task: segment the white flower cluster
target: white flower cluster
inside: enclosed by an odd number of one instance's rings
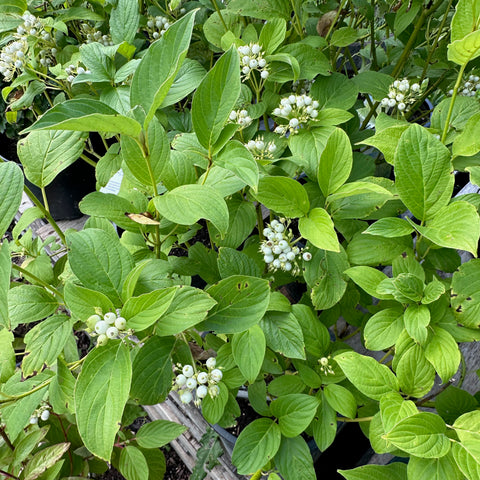
[[[91,315],[87,320],[87,331],[93,336],[98,335],[97,344],[99,346],[105,345],[109,339],[116,339],[134,333],[130,330],[126,330],[127,323],[125,319],[119,315],[119,310],[116,313],[108,312],[102,317],[97,314]]]
[[[320,370],[326,377],[328,374],[333,375],[335,374],[335,373],[330,364],[331,355],[327,357],[323,357],[318,360],[318,362],[320,366]]]
[[[0,52],[0,72],[3,76],[5,81],[9,82],[18,71],[23,72],[25,64],[25,55],[28,49],[27,39],[23,38],[22,39],[14,41],[6,45]]]
[[[30,418],[29,423],[33,425],[37,424],[39,419],[43,421],[47,421],[49,419],[50,413],[50,407],[47,405],[43,405],[33,412]]]
[[[310,90],[313,83],[313,81],[308,80],[304,79],[306,80],[298,80],[292,83],[292,91],[296,93],[303,94],[308,94]]]
[[[402,80],[395,80],[389,88],[389,92],[388,96],[382,99],[380,103],[381,107],[388,109],[397,108],[398,111],[403,112],[407,111],[409,106],[410,106],[414,103],[421,97],[423,88],[419,83],[414,83],[411,85],[407,78]]]
[[[219,395],[220,391],[218,384],[223,379],[223,374],[221,370],[216,367],[216,358],[210,357],[206,362],[207,371],[196,371],[192,365],[178,365],[177,369],[182,371],[176,377],[174,381],[173,390],[179,390],[180,400],[185,404],[190,403],[193,399],[193,392],[195,392],[195,397],[194,404],[198,407],[201,403],[202,399],[209,395],[213,398]]]
[[[468,79],[464,80],[458,91],[458,95],[462,96],[466,96],[473,97],[477,95],[477,92],[480,92],[480,76],[471,74],[473,75],[469,75]],[[448,95],[451,96],[453,95],[453,89],[448,91]]]
[[[17,38],[29,35],[36,36],[46,40],[50,40],[50,35],[45,31],[41,20],[34,16],[29,12],[27,11],[21,16],[24,21],[22,24],[17,27],[17,35],[15,35]]]
[[[249,43],[251,44],[238,47],[238,52],[240,56],[240,63],[243,81],[248,80],[253,71],[256,70],[260,72],[261,79],[266,80],[269,75],[268,66],[264,57],[264,53],[261,46],[257,43]]]
[[[267,238],[260,244],[260,250],[264,255],[264,260],[270,271],[282,270],[296,275],[300,273],[300,268],[298,261],[301,257],[305,261],[311,261],[312,255],[307,251],[303,251],[297,246],[292,232],[288,228],[288,224],[286,219],[280,217],[280,220],[272,220],[263,231],[263,235]]]
[[[235,123],[239,124],[242,129],[247,127],[248,126],[252,123],[252,118],[248,115],[248,111],[244,109],[234,110],[230,113],[229,118],[230,123]]]
[[[248,141],[245,145],[247,149],[251,152],[255,159],[259,161],[269,160],[273,160],[274,156],[273,155],[277,148],[275,142],[272,141],[268,142],[264,141],[263,137],[259,137],[255,140]]]
[[[78,74],[89,74],[92,72],[80,66],[76,66],[72,64],[65,68],[65,72],[67,75],[67,82],[72,83]]]
[[[151,39],[155,40],[161,37],[166,31],[170,26],[169,20],[165,17],[161,16],[152,17],[154,16],[149,16],[147,23],[147,27],[146,30],[148,35]]]
[[[273,115],[289,120],[287,125],[278,125],[274,131],[279,134],[283,135],[289,132],[292,134],[297,133],[299,128],[311,121],[316,119],[318,115],[319,102],[304,94],[298,95],[292,94],[287,97],[282,98],[278,107],[273,110]]]
[[[102,32],[97,30],[92,26],[88,23],[82,23],[80,27],[86,43],[100,43],[105,46],[112,46],[113,42],[110,34],[103,34]]]

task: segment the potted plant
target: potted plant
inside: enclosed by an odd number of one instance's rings
[[[115,7],[87,3],[89,12],[74,10],[44,16],[69,24],[62,55],[79,58],[91,73],[81,72],[73,80],[91,93],[59,99],[26,130],[26,141],[46,142],[47,134],[69,136],[98,132],[108,149],[95,166],[98,181],[105,184],[120,167],[124,174],[119,194],[92,192],[79,205],[89,219],[82,230],[62,232],[42,204],[19,221],[16,241],[4,241],[0,250],[1,429],[0,473],[10,478],[62,478],[103,471],[110,461],[128,480],[163,476],[162,447],[187,427],[158,419],[133,434],[127,427],[143,406],[162,402],[173,389],[184,403],[194,402],[209,423],[230,426],[240,414],[236,393],[243,387],[257,416],[239,434],[231,459],[239,474],[276,479],[317,478],[306,438],[311,437],[322,452],[336,439],[337,423],[360,423],[374,450],[407,458],[409,463],[364,466],[340,472],[347,480],[379,475],[388,478],[477,478],[480,461],[476,449],[479,434],[478,398],[451,384],[463,360],[458,343],[478,340],[478,259],[461,264],[457,249],[477,255],[480,226],[476,195],[452,199],[456,165],[476,176],[479,99],[459,93],[469,62],[479,56],[475,12],[470,0],[460,0],[448,27],[451,4],[441,1],[425,6],[417,4],[384,14],[381,27],[367,4],[359,19],[342,3],[323,37],[316,35],[316,24],[322,12],[315,2],[231,1],[226,5],[171,2],[166,12],[157,5],[120,0]],[[5,233],[18,208],[23,188],[23,173],[11,162],[0,164],[0,232]],[[40,214],[56,228],[58,245],[68,252],[55,266],[26,228]],[[74,15],[88,15],[98,19],[102,42],[91,42]],[[369,62],[359,72],[347,46],[365,36],[372,42],[359,54]],[[427,96],[435,101],[429,129],[419,124],[418,110]],[[433,71],[438,59],[460,66],[450,98],[448,68]],[[437,29],[430,49],[420,50],[427,20]],[[280,289],[295,283],[303,293],[299,301],[288,299]],[[358,335],[371,355],[358,353],[348,340]],[[340,73],[347,61],[354,69],[352,78]],[[29,260],[20,266],[11,259],[21,252]],[[427,58],[426,67],[414,67],[421,54]],[[79,337],[86,341],[83,353],[77,349]],[[467,83],[475,83],[475,73],[468,70]],[[51,166],[47,163],[38,166],[43,176]],[[28,334],[16,327],[26,324]]]

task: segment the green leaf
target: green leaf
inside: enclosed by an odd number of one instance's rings
[[[320,451],[325,451],[333,442],[336,436],[337,428],[336,411],[328,404],[322,391],[320,395],[321,404],[318,408],[317,413],[317,418],[312,422],[314,439]]]
[[[480,325],[480,259],[473,259],[459,266],[457,271],[453,274],[452,283],[451,304],[454,311],[457,322],[467,327],[476,328]]]
[[[326,400],[333,409],[342,415],[348,418],[355,418],[357,410],[357,403],[353,394],[346,388],[337,384],[327,384],[324,389],[324,395]]]
[[[281,45],[285,38],[286,34],[286,23],[285,19],[279,18],[274,18],[264,24],[260,33],[259,40],[258,42],[262,47],[266,55],[270,55]]]
[[[26,0],[6,0],[1,3],[0,8],[0,13],[5,14],[9,14],[22,15],[27,9],[27,4]]]
[[[331,134],[336,130],[331,126],[328,127],[318,127],[307,130],[303,129],[299,130],[297,134],[290,136],[288,140],[290,149],[293,155],[303,167],[309,178],[317,178],[319,159]]]
[[[129,137],[122,136],[121,140],[122,156],[128,168],[136,178],[143,184],[155,187],[161,181],[163,169],[169,160],[170,152],[170,147],[168,139],[164,129],[159,121],[155,117],[148,123],[147,134],[147,152],[144,151],[135,140]]]
[[[100,308],[103,313],[113,312],[115,307],[111,300],[105,295],[97,291],[85,288],[71,282],[65,284],[64,293],[66,306],[68,307],[73,318],[84,322],[92,315],[97,314],[96,309]]]
[[[364,330],[365,345],[369,350],[378,351],[388,348],[395,344],[398,338],[404,329],[403,314],[403,309],[400,307],[394,307],[392,308],[386,308],[378,312],[368,320]]]
[[[147,461],[141,450],[134,446],[128,445],[121,450],[118,466],[120,473],[124,476],[126,480],[148,480],[149,476],[149,470]]]
[[[216,164],[234,173],[239,178],[254,189],[258,186],[259,174],[258,166],[253,156],[250,152],[244,145],[237,141],[234,140],[227,143],[227,144],[219,154],[215,161]]]
[[[414,124],[403,133],[398,144],[395,157],[395,184],[399,195],[402,201],[418,219],[423,221],[433,216],[449,203],[452,194],[454,181],[453,170],[448,149],[443,144],[424,128],[418,125]]]
[[[25,90],[24,94],[17,100],[9,104],[9,109],[13,112],[31,107],[32,104],[36,96],[42,93],[46,88],[44,83],[36,80],[30,82]]]
[[[6,328],[0,329],[0,383],[4,383],[14,374],[16,365],[15,355],[15,351],[13,347],[14,335]]]
[[[316,480],[317,478],[313,464],[312,456],[308,445],[302,437],[298,436],[297,437],[289,438],[282,437],[280,447],[275,457],[275,465],[285,480]]]
[[[261,273],[260,269],[255,260],[246,254],[247,253],[240,252],[232,248],[221,247],[219,250],[218,259],[218,266],[221,277],[226,278],[233,275],[245,275],[255,277],[260,277]]]
[[[123,42],[132,43],[137,31],[140,18],[139,5],[136,0],[118,0],[117,4],[112,10],[110,14],[110,31],[112,38],[114,44],[119,44]]]
[[[64,454],[70,447],[70,443],[65,442],[50,446],[43,449],[34,455],[32,459],[30,460],[22,473],[23,480],[35,480],[49,468],[58,463]]]
[[[444,421],[438,415],[427,412],[421,412],[406,418],[397,423],[397,425],[385,435],[385,438],[398,448],[412,455],[423,458],[439,458],[447,454],[450,449],[450,441],[446,434],[446,426]]]
[[[393,82],[394,79],[389,75],[373,71],[368,71],[362,72],[354,76],[352,80],[356,85],[361,93],[366,93],[371,95],[375,101],[381,101],[384,97],[388,96],[390,86]]]
[[[456,201],[444,207],[437,211],[432,219],[428,221],[425,226],[415,225],[415,229],[424,236],[439,246],[464,250],[470,252],[476,256],[478,243],[480,235],[480,218],[474,205],[464,201]]]
[[[417,276],[411,273],[400,273],[392,280],[393,290],[393,294],[396,300],[403,303],[418,302],[422,298],[424,286],[423,281]]]
[[[21,202],[23,190],[23,175],[21,169],[13,162],[0,163],[0,237],[2,237],[9,227],[14,217],[17,212]]]
[[[406,28],[413,23],[415,23],[415,19],[419,11],[422,6],[422,2],[418,0],[414,0],[409,4],[404,4],[400,7],[396,13],[394,23],[394,28],[395,36],[398,38],[399,35],[404,32]]]
[[[458,369],[461,358],[461,354],[457,343],[450,333],[449,333],[444,329],[434,325],[432,327],[434,334],[430,339],[425,348],[425,355],[428,360],[434,367],[436,371],[444,383],[446,383],[454,376]]]
[[[23,358],[22,365],[22,372],[25,377],[32,375],[35,372],[40,372],[44,366],[51,366],[56,360],[62,351],[68,339],[69,335],[73,334],[72,328],[73,322],[67,315],[54,315],[41,322],[28,332],[25,336],[25,342],[26,346],[25,351],[27,355]]]
[[[70,413],[74,414],[74,394],[75,380],[76,380],[63,359],[59,358],[57,361],[57,374],[53,379],[49,387],[49,401],[51,404],[54,411],[59,414]]]
[[[346,480],[375,480],[379,479],[398,480],[407,480],[407,464],[397,462],[387,465],[365,465],[349,470],[337,470]]]
[[[391,126],[380,131],[376,131],[375,135],[361,141],[361,143],[375,147],[383,153],[386,162],[394,166],[396,148],[401,137],[405,130],[410,127],[410,124],[406,123],[402,125]]]
[[[411,251],[412,247],[412,238],[409,236],[393,238],[387,238],[375,236],[364,235],[360,232],[354,235],[347,247],[348,260],[355,265],[389,265],[395,258],[404,253]]]
[[[410,416],[418,413],[418,410],[413,401],[404,399],[398,392],[392,392],[382,396],[380,403],[380,408],[381,422],[386,433],[391,430],[402,420]]]
[[[10,328],[14,328],[21,323],[28,323],[37,321],[45,318],[53,314],[58,307],[58,301],[42,287],[31,285],[21,285],[11,289],[8,292],[9,319],[11,323]]]
[[[264,20],[270,20],[278,18],[282,18],[288,21],[290,18],[291,13],[290,6],[281,0],[232,0],[228,5],[228,10],[232,11],[243,16],[249,16]]]
[[[405,327],[410,337],[418,343],[424,345],[428,336],[427,328],[430,322],[430,310],[424,305],[411,304],[406,308],[404,317]]]
[[[258,191],[255,195],[255,199],[270,209],[291,218],[306,216],[309,210],[309,202],[307,192],[301,184],[290,178],[277,176],[275,177],[264,177],[260,179],[258,186]]]
[[[168,444],[169,443],[187,430],[187,427],[167,420],[156,420],[142,426],[137,433],[136,436],[137,443],[144,448],[158,448]]]
[[[181,286],[175,289],[175,294],[168,308],[155,328],[155,333],[160,336],[175,335],[194,326],[205,318],[210,310],[216,303],[214,299],[204,291],[188,286]]]
[[[121,302],[121,293],[124,280],[134,265],[132,257],[126,248],[117,240],[105,231],[93,228],[67,235],[67,244],[70,250],[69,263],[72,270],[85,287],[104,293],[118,306]]]
[[[219,333],[237,333],[242,332],[257,324],[265,313],[269,303],[270,291],[268,281],[258,278],[239,275],[235,275],[222,280],[205,290],[217,303],[210,311],[207,318],[201,328],[207,330],[213,330]]]
[[[10,328],[8,297],[8,293],[10,288],[11,268],[10,248],[8,242],[4,242],[0,244],[0,326]],[[0,368],[0,379],[5,375],[1,373],[1,366]],[[1,202],[0,204],[0,211],[1,209]]]
[[[452,152],[454,157],[461,156],[472,156],[480,151],[480,112],[470,117],[461,133],[455,137],[452,147]]]
[[[267,344],[271,349],[284,355],[291,358],[305,359],[305,348],[303,334],[296,318],[292,313],[280,312],[267,312],[264,317],[260,322],[260,326],[264,332]]]
[[[337,47],[346,47],[351,44],[355,42],[359,36],[359,33],[357,29],[350,27],[342,27],[334,30],[330,40],[330,44]]]
[[[107,461],[110,460],[116,435],[119,429],[125,404],[128,398],[132,376],[132,369],[129,348],[120,341],[110,341],[104,346],[95,348],[87,356],[84,362],[75,387],[75,409],[78,428],[81,437],[86,447],[93,454]]]
[[[480,30],[477,30],[460,39],[454,41],[448,45],[447,57],[449,61],[456,63],[461,66],[465,65],[472,60],[480,56]]]
[[[464,414],[457,418],[453,426],[461,442],[470,448],[476,450],[477,454],[480,454],[479,444],[480,438],[480,411],[476,410]]]
[[[200,219],[204,218],[209,221],[219,230],[221,234],[225,234],[228,228],[229,215],[227,206],[224,200],[215,189],[206,185],[199,185],[193,184],[178,187],[163,195],[155,197],[153,201],[157,210],[166,218],[171,221],[183,225],[192,225]]]
[[[202,401],[202,414],[207,421],[212,424],[218,423],[221,419],[224,414],[225,408],[227,404],[229,396],[228,389],[224,383],[220,382],[218,385],[220,391],[218,395],[212,398],[209,394]]]
[[[305,269],[304,276],[307,285],[312,289],[311,296],[314,307],[318,310],[325,310],[335,305],[343,296],[346,290],[348,278],[343,272],[349,268],[348,257],[341,246],[340,252],[329,252],[325,250],[311,250],[312,255],[312,259],[304,264]]]
[[[357,267],[352,267],[344,271],[344,274],[348,276],[355,283],[366,292],[370,295],[379,299],[393,299],[392,295],[378,293],[377,289],[380,283],[389,278],[386,274],[379,270],[368,266],[355,266]]]
[[[87,74],[86,73],[77,75],[74,80],[74,84],[88,82],[110,82],[113,80],[115,69],[112,58],[116,54],[117,47],[105,46],[97,42],[96,42],[82,44],[80,48],[80,54],[82,62],[91,73]]]
[[[233,45],[216,63],[200,84],[193,97],[192,104],[192,119],[194,130],[201,145],[210,151],[218,141],[224,126],[236,104],[241,89],[239,56]]]
[[[197,10],[193,10],[169,27],[162,37],[148,48],[136,70],[132,82],[130,96],[130,102],[132,106],[138,105],[142,106],[146,114],[144,128],[148,126],[156,111],[165,99],[176,77],[185,58],[189,46],[193,28],[195,15]]]
[[[314,83],[311,88],[310,95],[319,102],[321,108],[335,108],[349,110],[356,102],[358,95],[358,89],[353,81],[342,74],[334,72],[329,76],[324,77],[320,76],[316,78]]]
[[[234,334],[232,341],[232,351],[235,361],[243,375],[250,383],[254,383],[261,369],[265,355],[266,343],[265,336],[262,329],[258,325],[254,325],[244,332]]]
[[[365,395],[375,400],[379,400],[385,393],[394,392],[399,390],[399,384],[397,379],[390,369],[373,358],[364,356],[352,351],[347,351],[336,355],[335,360],[352,384]]]
[[[121,115],[115,110],[98,100],[86,98],[76,98],[56,105],[49,110],[31,126],[21,132],[25,133],[36,130],[70,130],[86,132],[91,132],[91,131],[123,134],[135,137],[139,135],[141,131],[141,126],[136,120]]]
[[[336,252],[340,252],[340,245],[335,231],[333,222],[328,213],[323,208],[314,208],[309,212],[308,216],[300,218],[298,227],[301,235],[307,240],[311,242],[317,248]]]
[[[252,474],[265,465],[272,459],[279,449],[281,441],[281,431],[279,426],[270,419],[262,418],[253,421],[241,432],[235,444],[232,456],[232,462],[237,468],[238,473],[243,475],[248,474]]]
[[[171,356],[175,341],[174,337],[162,338],[154,336],[147,340],[134,358],[132,367],[133,371],[132,382],[130,395],[141,404],[150,405],[163,402],[167,396],[171,389],[173,376]]]
[[[25,138],[18,142],[17,152],[20,160],[24,168],[25,175],[29,181],[41,188],[50,184],[58,174],[78,159],[83,151],[86,137],[85,133],[57,130],[59,131],[33,131]]]
[[[435,370],[427,359],[425,353],[421,347],[417,345],[413,345],[406,352],[402,353],[396,367],[396,372],[402,392],[412,397],[419,398],[427,394],[433,387],[435,379]]]
[[[464,480],[464,477],[456,463],[452,452],[449,452],[448,454],[440,458],[426,459],[412,456],[409,460],[407,470],[408,478],[427,478],[430,480],[442,480],[446,479],[453,480]]]
[[[435,397],[435,407],[440,416],[449,424],[453,424],[458,417],[465,413],[467,413],[477,408],[479,403],[474,396],[462,389],[452,385]]]
[[[390,238],[399,237],[409,235],[414,231],[414,228],[404,219],[393,217],[386,217],[378,220],[374,223],[369,226],[363,233],[367,234],[380,236]]]
[[[183,62],[176,76],[174,81],[161,105],[162,108],[172,105],[183,99],[198,87],[205,76],[206,72],[202,65],[197,61],[187,58]]]
[[[456,442],[452,443],[452,451],[455,461],[457,465],[468,480],[476,480],[480,475],[480,459],[479,459],[476,451],[471,449],[470,446],[466,446]]]
[[[367,217],[376,211],[389,200],[393,199],[394,195],[385,188],[372,182],[356,181],[344,185],[338,188],[335,193],[328,196],[327,201],[331,215],[336,219],[355,219]]]
[[[167,311],[172,302],[176,292],[176,287],[170,287],[153,291],[136,297],[132,297],[127,300],[124,305],[121,312],[122,316],[127,320],[127,326],[135,331],[142,331],[161,319],[162,315]]]
[[[313,80],[318,74],[323,75],[329,75],[331,68],[329,62],[323,53],[318,49],[306,43],[295,42],[282,47],[274,56],[265,57],[267,61],[272,68],[269,80],[283,83],[287,81],[293,81],[301,79]],[[288,55],[291,60],[291,65],[280,71],[276,66],[271,64],[272,57],[277,59],[279,55]],[[296,60],[300,68],[300,72],[296,73],[295,62]],[[321,115],[322,111],[319,114]]]

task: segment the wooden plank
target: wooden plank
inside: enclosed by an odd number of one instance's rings
[[[192,472],[196,462],[196,452],[201,446],[200,441],[203,435],[210,426],[205,420],[198,409],[190,405],[185,405],[181,403],[177,394],[173,392],[167,397],[165,403],[143,407],[152,420],[163,419],[179,423],[187,426],[190,429],[175,440],[171,442],[171,445],[188,468]],[[246,479],[246,477],[237,474],[234,467],[231,463],[230,456],[226,453],[219,458],[220,465],[216,466],[206,477],[209,480],[233,480]]]

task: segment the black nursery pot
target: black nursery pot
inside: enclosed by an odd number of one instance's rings
[[[78,160],[57,175],[57,176],[45,189],[51,215],[56,221],[61,220],[70,220],[78,218],[83,215],[79,209],[79,203],[85,195],[95,190],[96,184],[94,168],[82,160]],[[39,200],[43,203],[41,189],[25,179],[25,184]]]

